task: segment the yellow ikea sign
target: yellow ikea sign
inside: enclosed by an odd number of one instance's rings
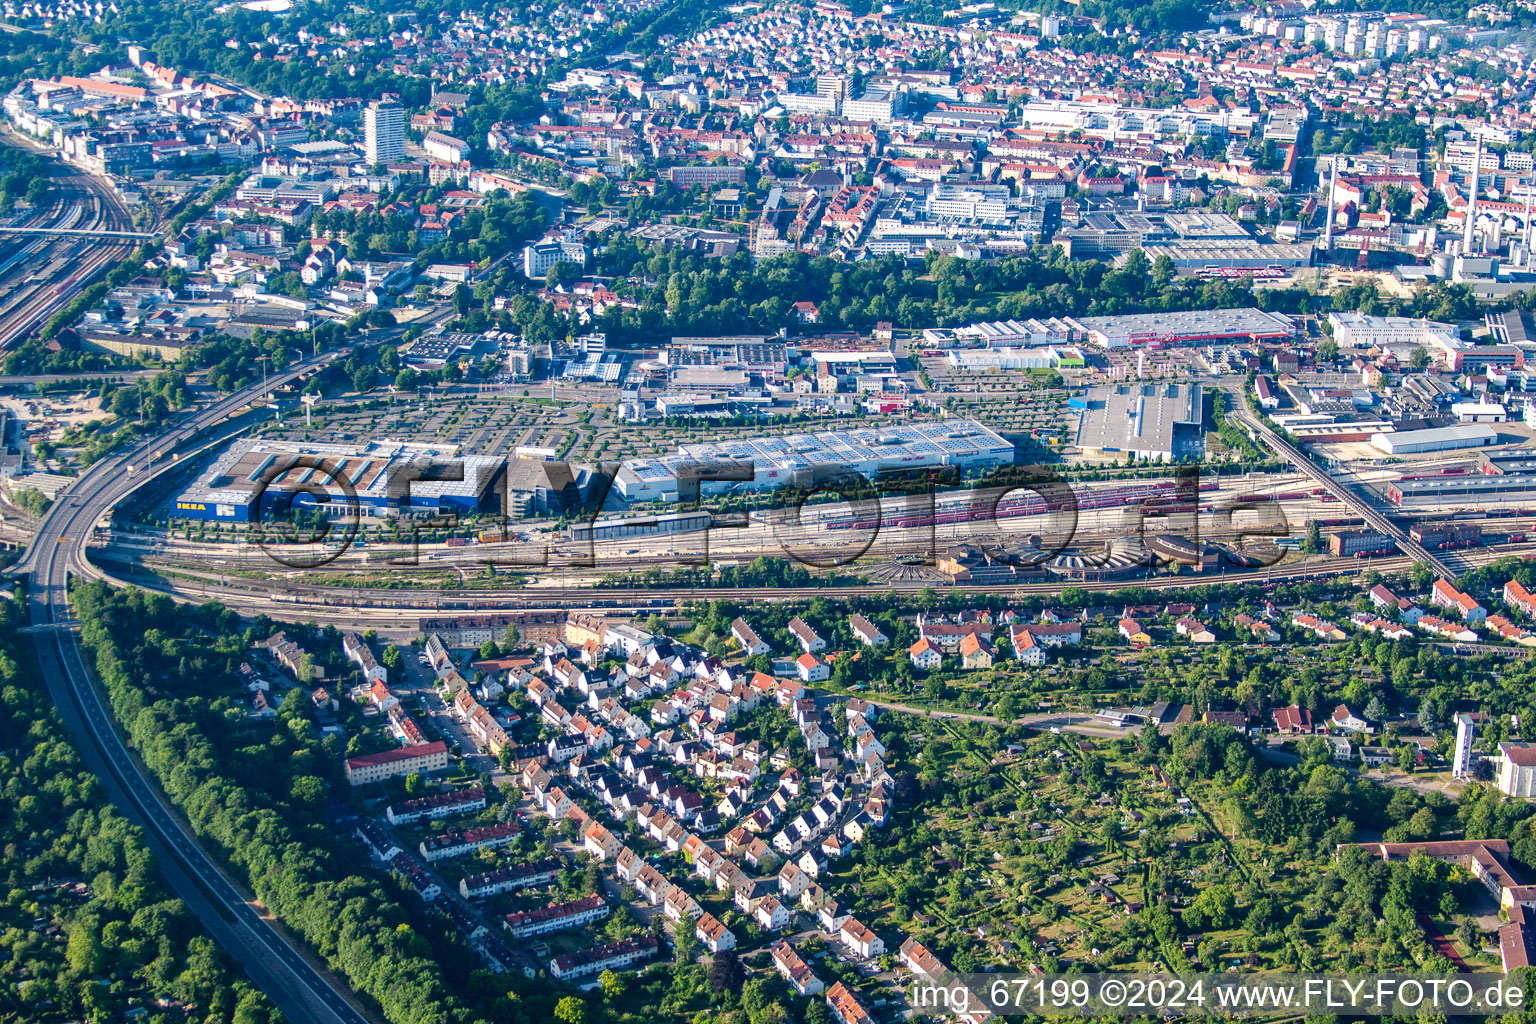
[[[206,511],[206,505],[201,503],[185,502],[178,502],[176,508],[183,510],[191,510]]]

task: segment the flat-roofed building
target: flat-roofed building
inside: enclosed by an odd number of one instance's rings
[[[1137,458],[1168,462],[1199,455],[1204,451],[1203,420],[1204,414],[1203,391],[1198,385],[1170,384],[1141,385],[1091,388],[1084,397],[1071,399],[1068,406],[1081,412],[1076,444],[1086,456],[1114,460],[1122,458],[1127,452]]]
[[[1407,431],[1385,432],[1374,434],[1370,440],[1373,445],[1388,454],[1412,454],[1486,446],[1498,443],[1498,433],[1484,424],[1462,424],[1454,426]]]
[[[496,488],[504,473],[501,458],[459,454],[457,446],[393,441],[330,443],[244,438],[233,443],[172,502],[172,513],[180,518],[249,522],[285,503],[317,509],[330,516],[385,516],[408,510],[444,512],[491,511],[496,504]]]

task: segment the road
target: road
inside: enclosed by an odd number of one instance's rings
[[[1342,504],[1377,532],[1393,538],[1402,552],[1417,561],[1427,563],[1443,578],[1454,580],[1459,575],[1439,557],[1411,539],[1400,527],[1378,511],[1364,498],[1317,466],[1305,453],[1245,409],[1245,396],[1240,392],[1234,394],[1230,392],[1236,417],[1262,435],[1266,443],[1276,452],[1340,500]]]
[[[34,640],[48,692],[79,745],[89,768],[103,781],[114,804],[142,829],[172,891],[186,903],[201,923],[293,1024],[371,1024],[344,985],[311,962],[296,941],[286,936],[258,910],[202,848],[189,827],[171,807],[146,769],[131,755],[89,673],[69,623],[67,584],[70,573],[78,573],[85,539],[104,510],[148,476],[125,473],[126,466],[144,463],[156,452],[162,457],[194,441],[200,431],[219,425],[263,394],[260,384],[209,406],[178,425],[164,438],[151,440],[133,451],[96,463],[45,517],[21,569],[32,574],[29,606]],[[320,361],[309,359],[272,378],[268,386],[278,386]]]

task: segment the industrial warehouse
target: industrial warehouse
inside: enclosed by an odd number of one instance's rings
[[[233,442],[173,503],[173,511],[180,518],[250,522],[285,506],[325,507],[330,515],[382,516],[406,510],[428,512],[469,512],[493,510],[497,504],[497,485],[502,476],[504,459],[486,456],[460,456],[455,446],[381,440],[350,445],[249,439]],[[449,474],[459,479],[435,479]],[[431,467],[453,467],[448,472]]]
[[[697,473],[702,494],[785,487],[810,487],[838,475],[854,474],[871,480],[882,472],[952,466],[961,470],[987,469],[1014,463],[1014,444],[972,418],[851,430],[788,435],[781,437],[680,445],[678,455],[662,459],[638,460],[625,463],[616,476],[615,491],[628,502],[678,501],[679,477]]]
[[[243,439],[230,446],[173,501],[173,511],[180,518],[246,522],[289,506],[325,507],[329,515],[383,516],[407,511],[427,513],[505,512],[518,517],[567,514],[594,496],[600,479],[590,468],[554,461],[463,455],[456,446],[386,441],[337,444]],[[614,476],[612,495],[631,503],[680,500],[679,479],[697,479],[703,495],[734,490],[814,486],[849,473],[871,479],[885,472],[950,466],[964,472],[1013,464],[1014,445],[976,420],[957,419],[865,429],[681,445],[676,456],[626,461]],[[683,532],[695,528],[683,518],[662,523],[661,532]],[[583,539],[622,535],[616,526],[605,526]]]
[[[1069,407],[1081,413],[1076,443],[1087,459],[1121,460],[1128,454],[1134,458],[1168,462],[1201,455],[1204,449],[1203,431],[1204,405],[1203,389],[1198,386],[1179,384],[1146,385],[1092,388],[1082,397],[1069,399]]]
[[[1407,474],[1386,487],[1387,499],[1398,508],[1441,507],[1448,509],[1480,509],[1492,506],[1514,506],[1524,508],[1536,508],[1536,458],[1527,452],[1490,453],[1478,452],[1478,464],[1475,471],[1455,474],[1417,475]]]
[[[1371,437],[1372,444],[1389,455],[1416,454],[1486,446],[1498,444],[1498,434],[1492,428],[1479,424],[1465,424],[1437,428],[1392,432],[1378,432]]]
[[[1229,343],[1244,341],[1281,341],[1293,339],[1298,331],[1296,325],[1287,315],[1250,308],[1150,313],[1082,318],[1076,322],[1087,332],[1087,341],[1106,349],[1137,347],[1165,348],[1188,344]]]

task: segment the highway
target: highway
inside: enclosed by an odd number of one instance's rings
[[[199,844],[190,828],[169,805],[156,782],[130,753],[90,675],[70,624],[67,590],[69,575],[80,572],[85,542],[102,513],[149,476],[147,472],[131,473],[126,469],[199,443],[198,433],[228,421],[271,388],[280,386],[323,360],[300,362],[268,380],[201,410],[162,437],[92,466],[75,487],[49,510],[20,569],[31,574],[29,602],[32,634],[49,694],[81,748],[86,764],[104,782],[112,802],[142,829],[169,886],[271,1001],[293,1024],[371,1024],[345,985],[312,963],[301,950],[260,913]]]
[[[47,512],[18,571],[32,574],[29,608],[34,640],[48,692],[81,748],[87,764],[102,779],[113,802],[143,829],[169,886],[293,1024],[366,1024],[369,1020],[344,985],[308,959],[300,947],[260,913],[200,845],[129,750],[92,680],[71,628],[66,586],[70,576],[122,580],[88,561],[87,547],[100,516],[139,488],[178,459],[241,428],[238,415],[263,401],[265,394],[333,358],[330,354],[297,363],[262,383],[200,409],[159,436],[95,465]],[[796,600],[815,596],[853,598],[917,589],[921,584],[836,587],[601,589],[579,586],[534,586],[481,591],[368,590],[233,579],[214,571],[185,580],[159,579],[160,588],[187,602],[217,598],[233,608],[360,627],[375,623],[392,631],[417,630],[420,616],[540,608],[661,607],[710,598],[741,600]],[[989,593],[1050,596],[1070,585],[1098,593],[1138,586],[1157,591],[1205,586],[1241,578],[1257,583],[1406,570],[1419,560],[1444,568],[1444,564],[1414,544],[1401,556],[1375,560],[1327,559],[1244,573],[1083,582],[1056,580],[984,588]],[[1275,448],[1336,494],[1340,486],[1287,443],[1257,424]],[[1340,496],[1360,517],[1397,537],[1401,532],[1347,492]],[[1469,561],[1536,550],[1528,547],[1465,553]],[[282,590],[291,604],[274,601],[273,588]],[[136,574],[125,581],[145,585]]]

